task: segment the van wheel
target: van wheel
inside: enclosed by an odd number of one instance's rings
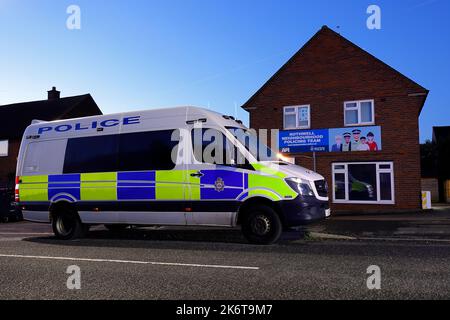
[[[130,226],[123,224],[105,224],[106,229],[107,229],[112,232],[121,232],[128,228]]]
[[[242,231],[245,238],[251,243],[265,245],[272,244],[279,240],[283,227],[279,216],[273,209],[267,206],[261,205],[260,206],[250,207],[242,222]]]
[[[89,226],[82,224],[78,214],[71,212],[61,212],[56,214],[55,214],[52,220],[52,225],[53,231],[55,235],[58,239],[65,240],[70,240],[84,237],[88,231]]]

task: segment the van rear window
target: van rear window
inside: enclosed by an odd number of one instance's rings
[[[153,170],[172,170],[176,165],[172,159],[172,152],[177,155],[178,140],[172,141],[172,138],[178,138],[179,131],[172,137],[173,130],[143,132],[93,137],[88,137],[69,139],[67,145],[63,173],[82,173],[105,172],[128,171]]]

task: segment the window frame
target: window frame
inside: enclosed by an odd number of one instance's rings
[[[227,129],[227,133],[217,127],[205,127],[203,126],[199,127],[195,127],[190,128],[189,135],[189,139],[191,154],[191,160],[193,165],[221,166],[232,168],[244,169],[253,171],[254,169],[250,164],[251,162],[248,155],[252,155],[244,148],[245,152],[244,153],[236,142],[237,140],[233,135],[233,139],[229,138],[228,134],[232,134]],[[234,149],[235,154],[231,154],[236,158],[239,152],[245,160],[246,164],[220,164],[210,163],[203,161],[204,159],[201,161],[196,157],[195,152],[195,148],[194,144],[195,142],[193,138],[194,130],[198,130],[202,130],[202,135],[204,134],[203,130],[215,130],[220,133],[225,140],[225,145],[229,147],[232,146]]]
[[[283,107],[283,127],[285,130],[304,129],[310,129],[311,127],[311,105],[307,104],[305,105],[301,105],[287,106]],[[306,126],[300,126],[299,123],[299,109],[301,108],[307,108],[308,110],[308,125]],[[296,126],[294,127],[287,127],[286,125],[286,121],[285,116],[288,115],[295,115],[296,122]],[[296,110],[292,112],[286,112],[286,109],[290,109],[288,108],[293,108]]]
[[[5,143],[6,141],[6,153],[0,153],[0,157],[8,157],[9,155],[9,140],[7,139],[3,139],[5,140],[0,140],[0,143]]]
[[[346,101],[344,103],[344,126],[347,127],[362,126],[366,126],[375,125],[375,100],[373,99],[368,99],[364,100]],[[362,122],[361,104],[367,102],[371,102],[372,121],[368,122]],[[346,111],[348,110],[356,110],[358,113],[358,123],[354,124],[347,124],[347,120]],[[356,104],[356,107],[351,107],[347,108],[348,103],[349,104]]]
[[[332,183],[333,203],[340,204],[360,204],[383,205],[395,205],[395,176],[394,163],[391,161],[374,161],[370,162],[332,162]],[[376,165],[376,180],[377,186],[376,190],[377,194],[377,201],[349,200],[348,179],[348,165],[352,165],[354,164],[359,164]],[[380,200],[381,193],[380,176],[383,173],[391,173],[391,200]],[[336,199],[335,186],[335,173],[339,174],[340,173],[345,175],[345,199]],[[389,169],[379,168],[383,165],[390,165]],[[344,166],[344,169],[336,169],[335,166]]]

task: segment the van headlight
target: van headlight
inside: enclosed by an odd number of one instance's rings
[[[290,187],[301,195],[304,196],[314,196],[314,193],[309,181],[299,178],[287,178],[285,180]]]

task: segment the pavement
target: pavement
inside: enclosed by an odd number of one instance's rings
[[[333,235],[350,238],[365,239],[381,239],[411,241],[450,241],[450,206],[446,205],[440,205],[431,210],[427,211],[408,213],[402,213],[362,215],[337,215],[322,223],[310,227],[309,231],[313,234],[326,237]]]
[[[257,246],[248,244],[237,230],[210,229],[150,228],[130,230],[120,234],[113,234],[100,226],[93,228],[87,239],[71,241],[54,240],[50,226],[26,222],[0,224],[0,299],[169,299],[173,300],[192,299],[221,299],[225,300],[246,299],[292,300],[297,299],[448,299],[450,295],[450,242],[427,241],[420,238],[409,241],[391,241],[382,238],[367,240],[350,237],[345,240],[336,240],[331,233],[329,238],[315,237],[310,235],[302,239],[298,233],[286,233],[279,244],[268,246]],[[368,266],[377,265],[381,271],[381,290],[371,290],[367,288]],[[71,290],[67,288],[68,277],[67,268],[72,265],[78,266],[81,271],[81,290]],[[338,231],[337,225],[344,223],[348,218],[336,217],[312,228]],[[366,216],[366,224],[374,222]],[[389,224],[387,216],[384,221]]]

